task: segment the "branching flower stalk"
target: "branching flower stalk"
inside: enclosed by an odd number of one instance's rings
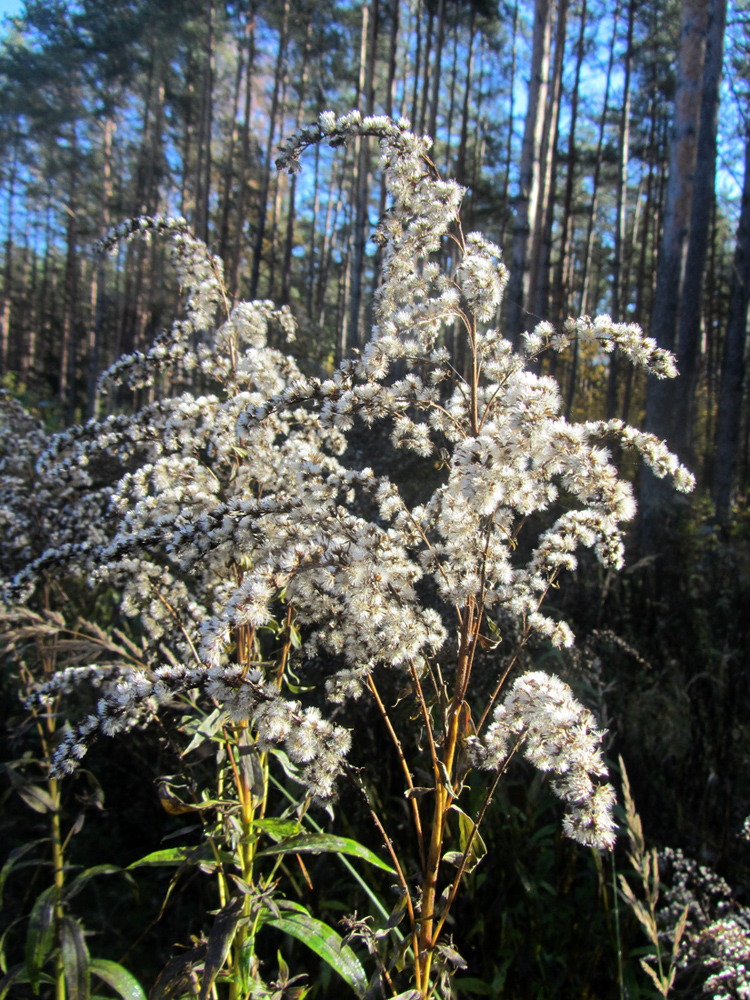
[[[479,233],[462,233],[460,185],[441,179],[429,155],[430,139],[412,134],[405,120],[326,113],[288,141],[277,164],[294,172],[304,149],[321,141],[337,146],[366,135],[379,140],[391,206],[375,234],[383,249],[383,279],[374,301],[372,335],[365,348],[324,379],[305,376],[292,359],[268,347],[268,333],[294,338],[294,317],[266,302],[241,303],[216,324],[226,305],[220,264],[179,220],[130,220],[104,243],[166,235],[188,299],[185,314],[144,354],[126,355],[104,374],[102,386],[157,384],[162,375],[207,387],[205,396],[178,391],[134,412],[72,429],[40,445],[36,464],[43,544],[28,544],[4,573],[9,600],[29,599],[50,575],[63,573],[119,587],[123,613],[138,617],[145,636],[145,670],[57,675],[35,694],[40,705],[94,679],[102,691],[95,709],[64,738],[54,757],[58,774],[71,772],[95,740],[142,724],[195,690],[222,712],[222,724],[262,762],[258,797],[239,757],[229,756],[241,813],[242,874],[252,878],[254,824],[264,815],[268,751],[283,750],[295,764],[309,800],[331,803],[350,748],[350,731],[327,720],[321,710],[284,697],[283,679],[292,654],[320,667],[328,699],[337,705],[368,693],[375,701],[403,772],[420,869],[415,873],[373,809],[401,885],[411,951],[411,986],[421,998],[444,994],[455,952],[440,940],[464,875],[481,859],[479,826],[497,783],[517,751],[546,773],[565,808],[562,832],[587,846],[608,849],[614,844],[613,802],[595,720],[558,678],[536,671],[516,676],[516,668],[532,641],[570,647],[574,637],[568,623],[544,612],[544,599],[564,571],[576,568],[578,548],[590,548],[606,568],[623,565],[622,525],[636,514],[632,487],[619,476],[607,444],[636,450],[653,471],[688,492],[694,479],[659,440],[617,420],[570,423],[563,417],[558,383],[527,368],[545,350],[563,351],[576,339],[614,350],[659,377],[675,376],[674,358],[632,324],[613,323],[610,317],[568,319],[560,331],[543,322],[525,334],[518,353],[495,326],[508,276],[499,248]],[[412,451],[435,486],[425,503],[408,504],[394,480],[346,457],[353,430],[385,426],[393,452]],[[399,670],[410,689],[415,717],[424,727],[431,788],[416,788],[420,754],[379,693],[378,672]],[[471,683],[478,650],[493,649],[505,635],[515,643],[489,695]],[[405,945],[397,940],[388,956],[390,925],[373,935],[354,922],[370,945],[383,948],[384,988],[393,992]],[[484,804],[473,821],[457,805],[470,769],[491,772]],[[456,370],[443,341],[453,328],[463,329],[468,347],[467,376]],[[235,945],[252,935],[257,904],[243,901]],[[261,658],[257,638],[269,628],[283,645],[275,662]],[[8,496],[10,517],[33,535],[19,487]],[[91,471],[105,460],[121,470],[105,487]],[[458,822],[460,851],[446,850],[454,839]]]

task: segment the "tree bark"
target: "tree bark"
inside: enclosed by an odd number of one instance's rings
[[[5,249],[2,304],[0,311],[0,374],[5,374],[11,371],[10,346],[10,321],[12,294],[14,245],[13,244],[13,222],[15,191],[15,185],[17,173],[17,141],[14,135],[11,162],[8,181],[8,207],[7,230]]]
[[[363,288],[371,174],[370,163],[370,144],[368,138],[358,138],[357,142],[355,218],[349,304],[350,310],[347,343],[343,345],[344,355],[351,346],[359,346],[361,335],[362,292]],[[374,106],[374,76],[376,56],[379,0],[370,0],[368,17],[368,6],[363,8],[363,38],[364,58],[361,62],[360,81],[365,115],[372,115]]]
[[[615,239],[612,279],[612,319],[618,323],[622,321],[623,275],[623,262],[627,215],[627,188],[629,153],[630,96],[630,87],[633,59],[633,34],[637,0],[630,0],[628,7],[628,17],[622,107],[620,117],[618,143],[618,173],[616,195],[616,208]],[[613,419],[617,411],[617,401],[619,358],[619,350],[617,346],[609,356],[606,407],[607,419]]]
[[[703,76],[703,67],[709,0],[682,0],[681,36],[664,219],[663,232],[657,268],[655,295],[651,321],[651,335],[663,349],[674,350],[678,309],[682,284],[684,254],[690,218]],[[665,529],[673,495],[672,488],[644,468],[641,486],[641,542],[645,551],[652,552],[665,537]],[[675,393],[671,380],[659,380],[650,375],[647,382],[646,429],[671,443],[674,426],[672,419]]]
[[[684,462],[692,464],[694,458],[693,433],[695,418],[695,399],[698,376],[704,277],[715,193],[718,112],[727,10],[727,0],[710,0],[709,19],[706,43],[699,130],[688,245],[680,309],[677,353],[680,377],[675,386],[673,446]]]
[[[237,304],[242,260],[241,246],[245,228],[245,211],[248,187],[247,176],[249,161],[250,139],[250,125],[252,110],[253,75],[255,58],[255,4],[251,3],[247,16],[247,65],[245,79],[245,85],[241,150],[237,184],[238,188],[235,224],[235,232],[230,283],[230,291],[233,304]]]
[[[750,131],[746,137],[745,158],[745,169],[740,216],[737,233],[723,361],[721,372],[714,461],[713,494],[717,520],[724,525],[729,521],[734,496],[739,450],[743,391],[745,378],[745,360],[748,306],[750,299]]]
[[[516,344],[522,331],[528,294],[528,258],[527,250],[532,222],[536,216],[536,206],[539,192],[541,135],[548,83],[551,34],[551,0],[535,0],[532,58],[528,101],[521,155],[519,191],[517,195],[511,270],[507,296],[507,333]]]
[[[434,149],[437,150],[437,120],[441,78],[442,58],[445,30],[445,12],[446,0],[439,0],[438,11],[437,37],[432,70],[432,90],[429,119],[427,131],[435,143]]]
[[[607,70],[602,114],[600,119],[599,134],[596,151],[592,184],[593,189],[588,221],[586,240],[582,262],[581,286],[578,312],[582,315],[588,312],[588,291],[591,267],[591,257],[593,242],[593,235],[597,217],[600,186],[599,181],[603,161],[604,139],[609,106],[609,95],[617,38],[617,30],[620,14],[620,4],[618,1],[614,15],[611,43]]]
[[[533,228],[533,235],[529,269],[530,309],[536,321],[546,318],[546,299],[549,287],[548,270],[554,214],[554,186],[556,182],[556,158],[561,103],[562,73],[564,60],[569,4],[568,0],[559,0],[557,18],[555,49],[552,74],[545,111],[540,158],[540,191]]]
[[[290,0],[285,0],[274,75],[274,80],[264,163],[258,205],[258,220],[254,248],[249,297],[252,301],[257,298],[266,222],[268,191],[269,193],[272,164],[273,139],[276,131],[279,99],[287,41]]]

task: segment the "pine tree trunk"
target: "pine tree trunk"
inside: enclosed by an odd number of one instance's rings
[[[657,268],[655,294],[651,320],[651,334],[661,348],[674,350],[678,309],[682,285],[684,253],[689,227],[703,79],[703,67],[709,0],[682,0],[681,39],[678,68],[663,230]],[[644,467],[641,488],[641,541],[645,551],[652,552],[663,541],[673,496],[673,490]],[[659,380],[650,375],[647,382],[646,429],[672,444],[674,429],[673,417],[675,394],[673,380]]]
[[[246,55],[249,51],[249,40],[251,21],[249,13],[246,13],[239,48],[232,98],[232,130],[229,141],[223,175],[219,233],[218,255],[226,265],[228,252],[230,207],[233,188],[235,154],[239,137],[239,126],[238,117]]]
[[[431,7],[428,11],[428,20],[423,59],[423,74],[421,98],[421,104],[419,120],[419,133],[424,134],[427,123],[427,114],[428,98],[430,91],[430,71],[432,48],[432,35],[434,24],[434,11]]]
[[[535,323],[546,317],[546,298],[549,286],[548,271],[554,213],[554,187],[556,180],[557,159],[556,155],[561,103],[561,90],[569,5],[568,0],[559,0],[558,8],[553,68],[545,111],[540,158],[540,191],[533,228],[533,234],[529,270],[530,307]]]
[[[690,221],[690,230],[680,308],[677,354],[680,377],[676,382],[673,441],[673,446],[684,462],[693,464],[693,438],[702,313],[701,305],[715,191],[718,113],[727,8],[727,0],[710,0],[709,21],[706,43],[699,130]]]
[[[432,70],[432,92],[430,104],[430,112],[427,133],[432,137],[435,144],[435,153],[437,149],[437,127],[438,105],[439,101],[443,50],[445,29],[445,12],[446,0],[439,0],[438,7],[438,14],[437,37]]]
[[[77,275],[78,265],[77,255],[78,163],[75,140],[72,140],[70,153],[71,159],[67,213],[66,262],[64,292],[64,308],[60,356],[59,399],[62,415],[72,423],[75,414],[76,392],[75,382],[76,336]]]
[[[296,206],[296,184],[297,174],[291,176],[288,200],[288,209],[282,270],[282,284],[280,304],[285,305],[289,303],[291,288],[292,254],[294,239],[294,230]],[[308,24],[299,91],[295,126],[298,131],[302,124],[302,118],[307,86],[309,57],[310,53],[312,32],[312,19]]]
[[[285,0],[282,25],[278,46],[271,106],[269,117],[269,126],[265,154],[265,159],[258,204],[258,218],[250,283],[249,297],[252,301],[257,298],[266,222],[267,204],[272,167],[273,139],[276,131],[279,100],[287,41],[290,0]]]
[[[476,14],[472,6],[469,34],[469,46],[467,64],[467,70],[465,82],[462,109],[461,128],[456,169],[456,179],[459,184],[465,184],[466,176],[466,164],[469,122],[469,106],[471,94],[474,65],[474,47]]]
[[[591,267],[591,257],[593,245],[593,236],[597,217],[600,186],[599,182],[603,157],[605,131],[609,108],[609,96],[617,38],[617,30],[620,14],[620,3],[618,2],[615,10],[613,23],[612,34],[606,79],[602,114],[600,120],[599,131],[592,182],[592,199],[590,205],[586,239],[582,261],[581,285],[578,312],[582,315],[588,312],[588,295]]]
[[[518,0],[514,0],[512,23],[512,37],[511,60],[509,90],[509,120],[506,143],[506,151],[502,198],[503,214],[500,245],[505,251],[506,232],[510,217],[509,196],[513,138],[515,117],[515,85],[517,54],[518,22]],[[472,26],[474,23],[474,8],[472,8]]]
[[[628,18],[622,105],[619,127],[618,150],[618,171],[616,197],[615,239],[612,281],[612,301],[611,314],[614,321],[618,323],[622,321],[623,273],[623,262],[627,215],[627,186],[629,155],[630,87],[633,59],[633,35],[636,4],[636,0],[630,0],[628,7]],[[615,349],[609,356],[606,408],[607,419],[613,419],[617,411],[617,401],[619,358],[619,348]]]
[[[452,152],[452,132],[455,109],[457,74],[459,48],[458,44],[459,26],[459,19],[456,15],[453,36],[453,56],[451,70],[448,111],[446,125],[445,174],[451,176]]]
[[[369,212],[369,201],[371,174],[370,165],[370,141],[366,138],[359,138],[355,146],[356,164],[356,185],[354,235],[352,248],[348,335],[346,342],[342,344],[342,356],[346,355],[349,348],[360,345],[361,333],[362,290],[364,281],[365,253]],[[361,61],[360,76],[361,91],[365,115],[372,115],[374,104],[374,76],[376,56],[379,9],[379,0],[370,0],[369,5],[363,8],[363,57]]]
[[[729,523],[736,482],[740,436],[743,391],[744,387],[748,305],[750,301],[750,133],[748,133],[745,150],[745,170],[740,217],[738,226],[727,323],[724,355],[722,364],[717,421],[713,485],[712,490],[717,520],[723,524]]]
[[[99,254],[97,259],[92,292],[93,306],[89,336],[88,351],[87,406],[89,418],[97,415],[99,399],[98,382],[101,367],[100,350],[101,345],[106,275],[104,254]],[[110,215],[109,208],[112,195],[112,143],[115,127],[115,120],[110,114],[105,121],[102,155],[102,193],[99,220],[100,230],[103,236],[110,227]]]
[[[242,243],[245,231],[245,214],[248,188],[247,175],[249,163],[250,139],[250,126],[252,111],[253,75],[255,59],[255,6],[253,2],[247,13],[247,66],[246,70],[240,162],[237,184],[238,190],[235,217],[235,233],[230,282],[230,293],[234,305],[237,301],[239,289],[242,260]]]
[[[16,142],[14,141],[8,181],[8,207],[7,230],[5,249],[2,302],[0,309],[0,374],[4,375],[10,372],[11,368],[10,345],[10,327],[13,275],[13,256],[14,252],[13,235],[13,224],[15,186],[17,171]]]
[[[525,321],[525,307],[528,295],[528,246],[532,223],[536,216],[536,206],[539,193],[541,135],[543,124],[543,111],[546,101],[548,83],[551,33],[551,0],[535,0],[533,40],[528,101],[521,155],[519,192],[517,196],[511,269],[507,298],[507,334],[517,344]]]

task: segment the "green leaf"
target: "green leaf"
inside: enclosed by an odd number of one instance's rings
[[[204,844],[194,847],[177,847],[156,851],[129,865],[126,870],[130,870],[141,867],[178,866],[182,864],[200,864],[206,861],[215,861],[216,857],[209,844]],[[220,862],[234,863],[234,856],[228,852],[218,852]]]
[[[276,758],[279,762],[286,775],[293,780],[301,782],[299,767],[291,761],[285,752],[276,748],[271,748],[268,752]]]
[[[0,981],[0,1000],[4,1000],[11,986],[17,983],[20,984],[30,982],[24,963],[19,963],[10,970]],[[48,985],[54,985],[54,980],[47,974],[41,973],[39,976],[39,982]]]
[[[70,900],[82,890],[91,878],[101,874],[111,874],[123,872],[119,866],[108,864],[101,864],[86,870],[78,875],[67,887],[63,895],[64,900]]]
[[[19,795],[27,805],[35,811],[41,814],[48,812],[57,813],[57,807],[53,799],[46,790],[36,785],[29,783],[18,784],[14,783],[17,791]]]
[[[57,887],[54,885],[43,891],[35,901],[30,915],[26,943],[25,966],[29,981],[35,993],[38,993],[40,978],[41,966],[52,949],[54,941],[54,909],[57,896]]]
[[[90,994],[90,986],[89,955],[82,929],[79,923],[70,917],[64,916],[61,921],[61,950],[68,1000],[89,1000]]]
[[[303,913],[290,912],[285,914],[279,919],[269,919],[266,923],[301,941],[336,971],[354,991],[358,997],[363,998],[368,988],[368,981],[359,959],[348,945],[344,945],[338,933],[326,924]]]
[[[206,954],[206,943],[201,943],[196,947],[171,959],[159,974],[149,994],[150,1000],[169,1000],[173,997],[180,996],[192,991],[193,995],[195,979],[193,971],[194,967],[203,962]]]
[[[5,863],[0,871],[0,906],[2,902],[2,894],[6,880],[18,861],[38,844],[45,842],[49,838],[41,838],[24,844],[10,852]],[[24,864],[40,864],[44,862],[33,861]]]
[[[242,897],[235,897],[217,914],[209,935],[200,994],[200,1000],[207,1000],[208,994],[218,973],[221,969],[225,961],[237,930],[238,924],[242,916],[243,902]]]
[[[134,976],[119,964],[110,960],[95,959],[90,962],[90,972],[102,980],[124,1000],[146,1000],[146,994]]]
[[[294,853],[315,853],[328,852],[344,854],[355,856],[392,874],[396,874],[394,870],[371,851],[352,839],[325,834],[302,834],[260,851],[255,857]]]
[[[302,828],[300,823],[295,820],[265,819],[253,822],[253,829],[265,833],[274,838],[280,839],[297,836]]]
[[[459,834],[460,852],[448,852],[443,856],[445,861],[458,867],[460,866],[467,848],[474,826],[473,820],[454,804],[450,811],[457,813],[459,822]],[[468,873],[474,870],[487,853],[487,847],[478,832],[474,836],[467,857],[464,871]]]

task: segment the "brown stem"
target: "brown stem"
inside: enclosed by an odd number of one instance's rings
[[[360,779],[352,769],[348,769],[348,774],[353,783],[363,797],[373,820],[381,835],[384,844],[390,856],[406,899],[407,911],[410,923],[412,942],[415,958],[415,973],[417,989],[421,989],[421,978],[419,964],[419,942],[416,927],[416,920],[410,891],[391,840],[387,835],[382,823]]]
[[[486,795],[466,843],[461,862],[454,880],[448,897],[435,931],[434,937],[437,942],[451,907],[457,895],[461,880],[464,875],[473,844],[478,832],[479,827],[491,802],[500,779],[506,770],[522,741],[519,740],[498,771]]]
[[[413,780],[405,757],[401,743],[393,727],[384,704],[377,690],[373,677],[369,675],[367,679],[368,686],[375,699],[387,729],[396,749],[402,769],[404,773],[408,789],[413,792],[414,788]],[[412,809],[420,854],[420,860],[423,868],[425,864],[424,841],[418,805],[415,795],[409,796]]]

